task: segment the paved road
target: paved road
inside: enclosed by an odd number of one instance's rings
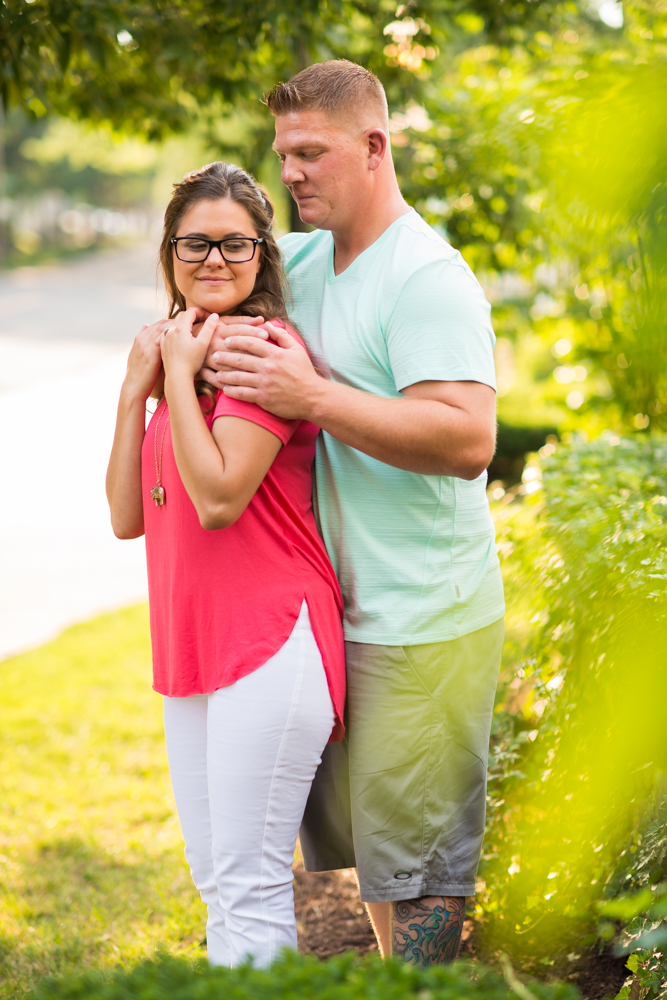
[[[35,645],[58,633],[65,626],[99,612],[145,598],[146,592],[143,540],[120,542],[111,533],[104,491],[104,475],[111,441],[117,397],[131,340],[141,324],[159,318],[160,299],[156,290],[154,246],[140,246],[103,252],[62,265],[0,272],[0,658]]]

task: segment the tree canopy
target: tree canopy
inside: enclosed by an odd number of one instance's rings
[[[270,0],[266,2],[230,0],[4,0],[0,6],[0,88],[5,107],[22,106],[38,114],[50,111],[79,115],[94,120],[106,120],[123,129],[138,128],[153,138],[189,123],[195,102],[202,107],[217,97],[229,103],[245,96],[256,97],[272,84],[317,59],[348,56],[378,72],[390,89],[401,95],[414,90],[414,70],[422,67],[423,55],[410,60],[385,58],[386,28],[393,20],[410,53],[423,48],[414,37],[426,31],[449,43],[465,36],[472,19],[494,41],[512,43],[517,28],[549,26],[559,5],[557,0],[429,0],[395,7],[393,0]]]
[[[33,115],[55,114],[106,125],[153,140],[204,122],[212,150],[237,157],[256,172],[271,145],[272,122],[258,101],[271,86],[315,60],[345,56],[377,72],[387,89],[397,169],[404,194],[500,290],[495,319],[502,337],[517,348],[516,365],[530,368],[533,420],[579,424],[587,413],[591,428],[612,422],[649,429],[667,422],[667,340],[664,336],[667,256],[665,233],[667,155],[665,117],[667,9],[663,0],[625,0],[623,28],[617,3],[609,26],[582,0],[413,0],[395,6],[395,0],[118,0],[4,0],[0,5],[0,87],[5,108],[20,107]],[[501,400],[501,411],[514,424],[526,420],[525,383]],[[242,134],[225,126],[231,112],[244,120]],[[564,361],[554,370],[553,357]]]

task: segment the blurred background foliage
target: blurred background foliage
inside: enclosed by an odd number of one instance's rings
[[[576,977],[591,948],[630,954],[630,1000],[662,996],[667,836],[665,725],[665,554],[667,503],[667,91],[667,0],[408,0],[271,0],[261,3],[232,0],[154,0],[134,3],[103,0],[6,0],[0,6],[0,64],[3,115],[1,224],[4,263],[12,266],[154,232],[172,184],[187,170],[218,156],[234,158],[256,173],[275,197],[281,230],[300,227],[271,150],[272,123],[259,98],[277,81],[320,59],[343,56],[365,64],[380,76],[389,94],[392,142],[401,186],[408,200],[470,261],[492,302],[498,339],[499,447],[489,482],[508,596],[508,634],[494,723],[487,841],[477,905],[479,954],[490,958],[502,948],[531,972]]]

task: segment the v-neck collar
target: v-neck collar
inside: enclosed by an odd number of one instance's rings
[[[329,249],[327,264],[327,280],[328,284],[333,284],[338,282],[345,277],[349,275],[353,276],[359,262],[370,253],[378,248],[397,224],[408,217],[415,210],[411,208],[409,213],[405,213],[394,220],[376,240],[357,256],[347,268],[336,276],[334,270],[334,256],[335,246],[333,236],[332,236]]]

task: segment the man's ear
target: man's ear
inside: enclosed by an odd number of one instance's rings
[[[378,127],[374,127],[364,132],[368,147],[368,165],[370,170],[377,170],[383,161],[387,153],[389,146],[389,140],[386,132]]]

